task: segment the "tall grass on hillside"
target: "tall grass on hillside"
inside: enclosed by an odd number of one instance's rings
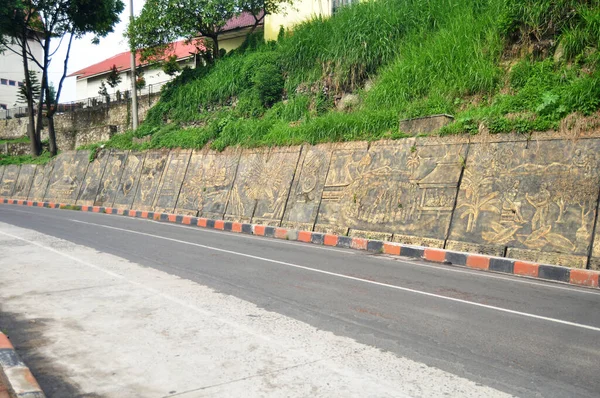
[[[402,137],[397,119],[449,112],[456,116],[456,122],[442,130],[441,134],[476,133],[482,121],[495,133],[511,131],[525,132],[556,127],[559,121],[571,112],[592,113],[600,108],[600,55],[600,0],[371,0],[343,8],[332,17],[304,22],[276,42],[265,43],[253,36],[243,48],[232,52],[209,67],[186,71],[163,89],[160,102],[149,112],[146,122],[136,131],[114,137],[106,146],[137,148],[176,147],[199,148],[209,144],[218,150],[232,145],[253,146],[278,145]],[[134,146],[132,137],[151,135],[150,142]],[[344,102],[349,93],[353,94],[352,101]]]

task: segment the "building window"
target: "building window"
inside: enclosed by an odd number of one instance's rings
[[[15,86],[16,84],[16,82],[12,80],[9,80],[9,86]]]
[[[7,79],[0,79],[0,84],[5,85],[9,84],[8,83]]]
[[[18,87],[24,87],[24,83],[22,82],[18,82]]]
[[[5,110],[9,109],[8,108],[6,104],[0,104],[0,109]]]

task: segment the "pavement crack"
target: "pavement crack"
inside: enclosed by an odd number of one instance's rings
[[[209,389],[223,386],[252,379],[254,378],[266,376],[279,373],[313,364],[327,360],[343,358],[366,350],[367,348],[356,350],[338,355],[326,357],[311,361],[304,362],[299,364],[293,365],[270,371],[264,372],[260,372],[256,374],[224,382],[201,387],[172,394],[166,395],[160,398],[179,397],[188,394]]]

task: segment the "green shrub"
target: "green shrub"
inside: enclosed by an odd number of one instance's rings
[[[258,67],[253,77],[252,82],[257,91],[259,99],[264,107],[270,107],[277,102],[281,101],[284,87],[284,80],[279,66],[273,63],[267,63]]]

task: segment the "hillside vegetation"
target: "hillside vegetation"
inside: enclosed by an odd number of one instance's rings
[[[260,146],[404,137],[398,129],[398,119],[442,113],[454,114],[456,122],[440,130],[439,134],[476,133],[482,122],[493,134],[514,131],[521,133],[557,128],[561,120],[571,113],[587,115],[600,109],[600,58],[598,50],[600,39],[600,0],[372,0],[344,8],[331,18],[308,21],[281,35],[277,42],[264,43],[259,37],[250,37],[243,47],[230,53],[210,67],[187,71],[163,89],[161,99],[138,130],[115,136],[106,146],[141,149],[161,147],[201,148],[207,144],[219,150],[231,145]],[[151,135],[149,142],[133,145],[132,138]]]

